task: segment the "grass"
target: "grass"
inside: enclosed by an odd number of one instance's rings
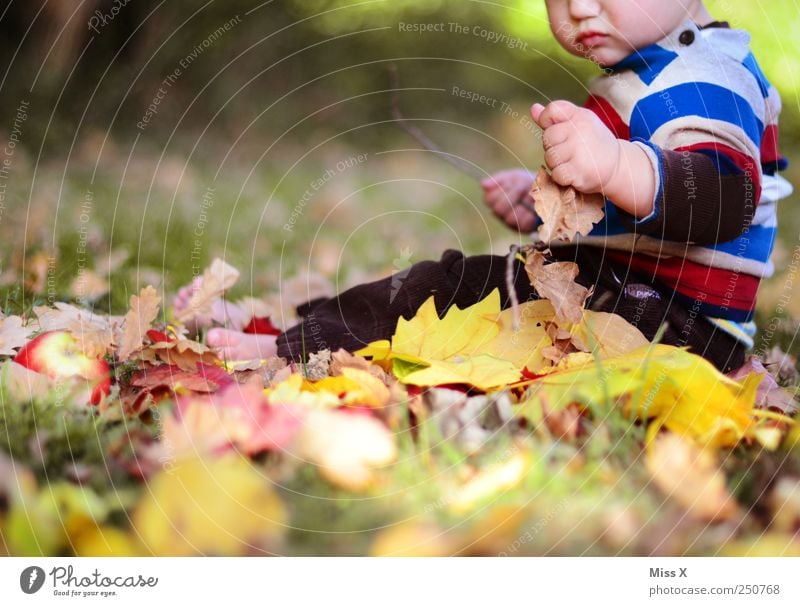
[[[464,249],[467,253],[506,252],[515,239],[481,207],[478,187],[443,164],[424,162],[413,155],[387,157],[371,154],[364,165],[337,172],[301,207],[304,195],[330,166],[361,151],[335,147],[282,175],[283,162],[252,171],[243,164],[232,162],[214,179],[218,165],[204,158],[186,165],[174,156],[158,167],[149,154],[118,155],[105,159],[94,175],[87,167],[62,176],[53,166],[41,168],[34,191],[27,190],[31,174],[20,169],[8,197],[29,202],[7,210],[0,224],[0,237],[6,243],[0,297],[5,313],[29,313],[34,305],[77,299],[70,285],[82,267],[102,274],[113,253],[126,250],[128,258],[108,276],[110,291],[91,302],[99,312],[125,313],[130,295],[152,282],[167,298],[216,256],[221,256],[244,273],[232,296],[277,292],[284,279],[304,270],[320,272],[338,288],[389,274],[404,260],[416,261],[438,256],[447,247]],[[398,431],[399,460],[381,475],[381,484],[365,494],[352,494],[331,487],[308,465],[278,481],[276,490],[289,512],[289,532],[282,552],[297,555],[352,555],[374,552],[377,539],[396,527],[428,537],[431,548],[482,555],[718,554],[734,528],[691,521],[680,508],[653,487],[641,460],[644,428],[627,420],[608,402],[599,408],[587,435],[569,443],[538,432],[516,440],[502,433],[493,437],[479,455],[470,455],[456,442],[444,440],[434,419]],[[42,486],[69,479],[72,460],[89,470],[87,486],[109,502],[140,486],[116,461],[132,457],[138,444],[159,430],[141,421],[121,422],[49,399],[22,403],[1,392],[0,449],[31,470]],[[770,517],[768,497],[777,477],[800,475],[798,452],[764,453],[741,447],[724,459],[730,489],[752,515],[743,525],[745,539],[759,536]],[[486,498],[467,514],[457,512],[450,506],[456,486],[482,469],[506,462],[523,448],[533,461],[519,485]],[[765,301],[758,314],[767,319],[776,314],[775,301],[787,289],[787,274],[779,271],[778,277],[765,285]],[[787,200],[782,210],[781,247],[793,251],[800,222]],[[792,307],[778,314],[787,319],[772,339],[800,355],[800,347],[791,329]],[[10,505],[0,482],[0,523]],[[268,474],[275,473],[270,457],[256,464]],[[213,204],[203,207],[203,195],[213,186]],[[56,544],[49,553],[71,553],[66,544]],[[125,525],[117,502],[114,519]],[[44,450],[35,448],[38,439],[46,441]],[[800,184],[800,170],[790,174]],[[81,209],[91,191],[91,205]]]

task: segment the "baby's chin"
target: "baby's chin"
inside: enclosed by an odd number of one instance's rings
[[[628,56],[633,52],[631,49],[622,49],[604,45],[585,49],[581,52],[576,54],[596,64],[602,68],[607,68],[617,64]]]

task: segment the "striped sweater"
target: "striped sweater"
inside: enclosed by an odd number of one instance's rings
[[[603,247],[610,258],[627,263],[632,271],[649,276],[675,293],[675,299],[751,347],[755,326],[752,320],[759,281],[774,272],[770,259],[776,233],[776,201],[792,192],[788,182],[776,174],[787,165],[778,152],[777,119],[782,105],[776,91],[765,78],[749,48],[750,35],[719,22],[702,28],[689,21],[657,43],[639,50],[590,83],[587,107],[596,113],[617,137],[637,142],[647,153],[657,176],[657,190],[653,213],[638,220],[606,201],[606,217],[579,243]]]

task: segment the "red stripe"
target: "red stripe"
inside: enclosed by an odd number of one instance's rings
[[[778,128],[776,124],[770,124],[766,126],[762,139],[761,148],[761,160],[762,164],[774,163],[782,158],[778,150],[778,143],[779,137],[778,132]]]
[[[610,103],[605,99],[597,95],[590,95],[583,107],[592,110],[612,132],[618,139],[630,140],[630,127],[624,121]]]
[[[607,251],[608,256],[629,265],[631,269],[648,277],[653,276],[660,282],[684,296],[695,298],[712,305],[750,311],[754,308],[760,279],[751,275],[703,265],[677,257],[659,259],[643,255],[632,256],[628,253],[617,251]]]

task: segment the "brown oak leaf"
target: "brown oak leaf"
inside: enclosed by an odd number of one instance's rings
[[[78,319],[69,324],[66,329],[79,341],[81,351],[87,356],[91,358],[102,358],[107,354],[115,342],[113,326],[101,326]]]
[[[153,343],[143,349],[140,355],[141,360],[155,364],[160,361],[171,365],[175,365],[186,371],[191,371],[195,369],[197,363],[206,364],[213,364],[219,359],[212,350],[200,342],[188,339],[179,339],[172,341],[163,341]]]
[[[545,322],[545,329],[546,333],[550,339],[552,345],[542,349],[542,356],[557,364],[564,358],[572,353],[581,352],[588,352],[589,350],[579,335],[560,327],[554,322]]]
[[[604,217],[604,197],[599,194],[586,194],[579,192],[572,187],[563,187],[555,182],[544,167],[540,167],[531,192],[536,213],[542,221],[538,231],[541,241],[548,242],[555,240],[572,241],[577,233],[587,235],[595,224]]]
[[[213,303],[223,295],[225,291],[232,287],[237,281],[239,277],[239,271],[219,258],[216,258],[209,267],[204,270],[202,280],[192,296],[187,306],[176,313],[177,321],[184,323],[197,317],[211,312]]]
[[[525,268],[533,287],[542,298],[547,299],[552,303],[557,318],[578,324],[583,316],[583,305],[591,290],[574,281],[578,274],[578,266],[571,262],[557,262],[545,264],[545,255],[538,251],[531,251],[526,258]]]
[[[22,318],[18,316],[10,316],[0,320],[0,355],[7,355],[12,356],[16,354],[16,349],[23,346],[27,343],[29,336],[35,331],[34,327],[25,326]]]
[[[134,295],[130,297],[130,309],[125,317],[124,328],[118,352],[118,360],[123,361],[128,360],[132,353],[141,349],[147,332],[150,328],[158,313],[160,298],[153,286],[145,286],[138,296]]]

